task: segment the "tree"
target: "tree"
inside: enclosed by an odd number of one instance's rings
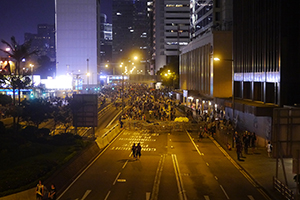
[[[176,86],[178,81],[178,73],[175,72],[177,71],[173,71],[171,66],[165,65],[167,66],[165,66],[158,71],[157,74],[160,75],[162,82],[163,85],[168,87],[169,88],[173,88],[174,90]]]
[[[0,104],[3,106],[5,106],[12,103],[12,98],[9,96],[8,95],[0,94]]]
[[[14,36],[12,36],[11,39],[11,43],[8,42],[4,40],[0,41],[5,44],[10,49],[8,50],[4,49],[0,49],[0,51],[4,52],[9,58],[10,60],[14,62],[14,67],[11,67],[9,63],[8,62],[9,74],[5,74],[4,76],[1,76],[5,81],[9,83],[13,91],[13,103],[14,107],[16,106],[15,95],[15,90],[18,89],[18,96],[19,94],[18,104],[20,104],[20,90],[26,88],[30,83],[30,79],[27,74],[25,74],[21,73],[20,66],[23,59],[27,59],[28,58],[32,55],[37,53],[37,50],[36,50],[29,52],[29,50],[31,46],[31,40],[26,40],[23,44],[19,44],[16,40]],[[17,116],[13,115],[13,120],[14,126],[15,128],[16,121],[16,117],[18,117],[20,113],[16,112],[13,112],[17,114]],[[16,108],[13,110],[17,111],[20,110]]]
[[[53,74],[55,71],[55,62],[52,62],[48,56],[44,55],[38,58],[38,62],[39,68],[36,69],[36,72],[41,75],[41,78],[46,78],[48,76],[53,76]]]
[[[41,123],[46,121],[52,117],[50,113],[52,113],[52,108],[50,103],[43,99],[34,99],[32,100],[23,100],[22,103],[22,109],[23,107],[21,118],[22,116],[22,119],[28,122],[31,122],[38,128]]]
[[[63,124],[64,128],[64,133],[66,133],[68,129],[72,126],[73,119],[72,117],[72,113],[69,105],[63,105],[65,106],[57,107],[55,110],[52,114],[55,124],[55,126],[60,123]]]

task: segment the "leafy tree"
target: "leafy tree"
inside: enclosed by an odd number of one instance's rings
[[[51,118],[52,108],[50,103],[43,99],[35,99],[31,100],[26,100],[22,101],[22,108],[23,106],[22,114],[22,118],[24,121],[31,122],[38,128],[41,123],[46,121]]]
[[[20,66],[23,59],[27,59],[28,58],[32,55],[37,53],[36,49],[35,51],[29,52],[29,50],[31,46],[31,40],[26,40],[23,44],[19,44],[16,40],[14,36],[11,37],[11,41],[10,43],[4,40],[0,41],[5,44],[10,50],[8,51],[4,49],[0,49],[0,51],[4,52],[9,58],[10,60],[14,62],[14,66],[13,67],[8,64],[9,66],[8,65],[9,70],[8,71],[9,73],[2,76],[1,75],[2,82],[3,80],[7,83],[9,83],[13,91],[13,105],[16,106],[15,94],[15,90],[18,89],[18,93],[19,97],[18,104],[20,104],[20,90],[26,88],[31,83],[30,79],[27,74],[25,74],[21,73],[21,68]],[[15,112],[17,116],[13,116],[14,121],[13,122],[15,128],[16,121],[16,117],[20,116],[19,115],[18,110],[20,109],[14,108]]]
[[[12,98],[9,96],[8,95],[0,94],[0,104],[3,106],[5,106],[12,103]]]
[[[48,76],[53,76],[53,74],[55,71],[55,62],[52,62],[48,56],[44,55],[38,58],[38,60],[39,68],[37,68],[36,72],[41,75],[41,78],[46,78]]]
[[[52,114],[53,118],[55,122],[55,126],[59,124],[61,124],[65,127],[64,132],[65,133],[66,133],[68,129],[72,126],[72,119],[73,121],[71,110],[69,105],[67,105],[60,107],[56,108],[54,112]]]
[[[158,71],[157,74],[160,75],[162,82],[163,85],[169,88],[171,88],[175,89],[176,86],[178,81],[178,73],[175,72],[177,71],[173,71],[171,67],[167,65],[165,66]]]

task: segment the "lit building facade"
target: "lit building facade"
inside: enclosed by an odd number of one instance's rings
[[[107,17],[105,14],[101,14],[100,27],[100,41],[101,53],[100,51],[101,59],[100,70],[99,70],[101,75],[108,74],[112,74],[112,69],[107,69],[105,66],[109,60],[110,62],[112,58],[112,24],[107,22]]]
[[[213,0],[215,1],[206,1],[202,3],[199,1],[191,1],[191,32],[190,36],[191,42],[186,46],[181,49],[179,69],[180,79],[180,89],[185,90],[183,101],[189,106],[204,111],[203,105],[200,103],[205,100],[212,100],[215,98],[231,98],[232,94],[232,29],[231,31],[232,26],[228,26],[228,24],[232,23],[232,5],[228,1]],[[214,61],[214,57],[220,58],[219,62]],[[226,25],[221,22],[226,22]]]
[[[153,38],[153,51],[152,58],[155,63],[155,71],[157,71],[161,68],[170,63],[172,59],[178,59],[179,53],[180,48],[187,45],[190,40],[189,36],[190,22],[190,0],[153,0]]]
[[[63,76],[72,76],[74,81],[73,86],[77,89],[90,88],[88,87],[97,85],[98,81],[98,69],[100,69],[100,42],[98,42],[100,29],[100,0],[77,0],[73,1],[67,0],[55,0],[55,6],[56,44],[56,60],[57,62],[56,77]]]

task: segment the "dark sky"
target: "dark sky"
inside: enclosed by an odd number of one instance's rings
[[[24,42],[24,33],[28,32],[31,33],[37,33],[37,25],[45,23],[46,24],[54,24],[54,15],[55,9],[54,0],[0,0],[0,40],[3,39],[9,42],[11,37],[11,36],[15,36],[17,41],[21,44]],[[101,12],[106,14],[108,17],[108,22],[112,23],[111,22],[111,4],[112,0],[101,0]],[[2,44],[1,42],[0,47],[2,49]]]

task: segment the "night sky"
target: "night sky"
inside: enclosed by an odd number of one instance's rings
[[[37,33],[37,24],[54,24],[55,18],[54,19],[55,6],[54,0],[0,0],[0,40],[3,39],[9,42],[11,37],[11,36],[15,36],[17,41],[21,44],[24,42],[24,33]],[[108,17],[108,22],[112,23],[111,22],[111,4],[112,0],[101,0],[101,12],[106,14]],[[3,48],[3,44],[0,42],[0,48]]]

